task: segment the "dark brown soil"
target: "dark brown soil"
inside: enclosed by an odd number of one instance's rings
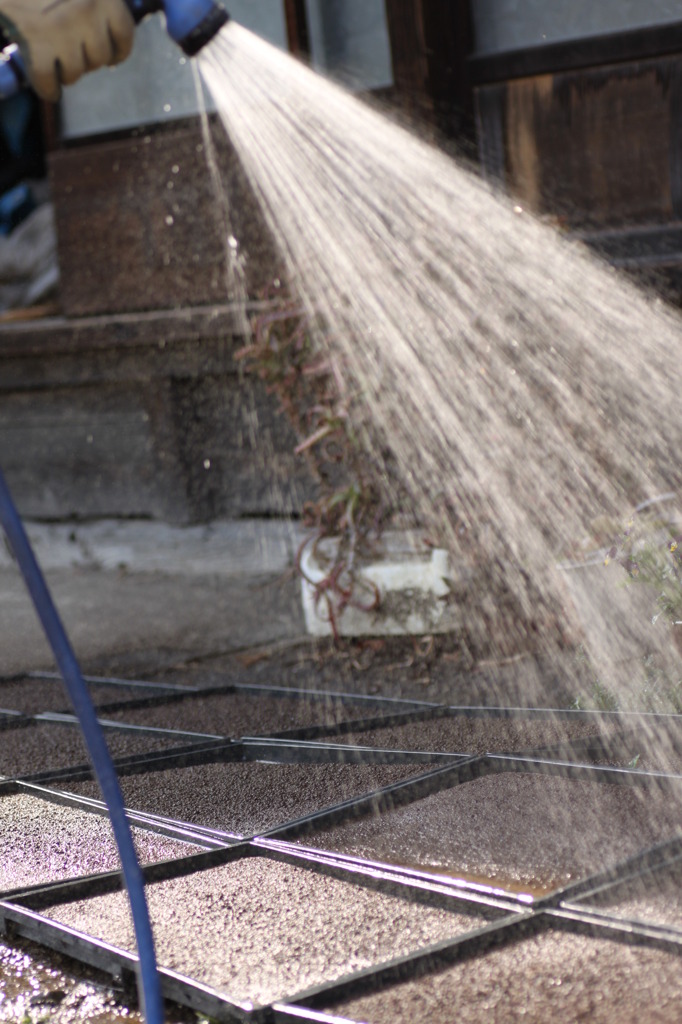
[[[478,754],[489,753],[510,753],[553,745],[600,735],[599,723],[595,721],[556,719],[552,720],[504,718],[493,716],[470,717],[462,715],[424,720],[398,726],[371,729],[343,735],[332,742],[398,750]]]
[[[559,666],[556,659],[547,664],[531,655],[495,662],[480,661],[461,639],[453,635],[423,639],[393,638],[346,641],[339,650],[328,641],[308,642],[282,649],[261,648],[245,653],[217,656],[171,669],[159,656],[153,669],[147,665],[144,677],[160,682],[187,685],[224,685],[230,682],[251,683],[374,695],[459,705],[568,708],[580,694],[593,687],[593,679],[581,680],[581,666],[573,652],[566,652],[565,665]],[[119,666],[123,674],[140,678],[141,665],[134,661]],[[109,662],[92,668],[98,673],[114,671],[114,666]]]
[[[234,693],[191,697],[147,707],[122,710],[106,716],[110,720],[132,724],[221,735],[230,738],[238,738],[245,735],[266,735],[311,725],[332,725],[353,719],[373,717],[381,712],[360,703],[350,704],[324,697],[319,699]]]
[[[78,726],[40,722],[19,728],[0,730],[0,774],[10,777],[19,777],[49,770],[54,770],[88,763],[88,755]],[[163,749],[178,745],[180,741],[174,737],[141,733],[106,730],[105,737],[109,750],[113,757],[120,757]]]
[[[53,680],[37,679],[27,677],[19,680],[0,681],[0,710],[12,710],[31,715],[46,712],[73,712],[67,691],[62,681],[57,679]],[[96,706],[121,700],[139,699],[144,693],[141,688],[90,683],[87,688],[93,702]]]
[[[132,809],[174,818],[242,835],[256,834],[409,777],[424,769],[407,766],[364,766],[336,764],[316,765],[280,765],[260,763],[230,763],[195,766],[121,777],[120,782],[127,806]],[[62,788],[87,796],[95,796],[95,784],[88,782],[62,784]]]

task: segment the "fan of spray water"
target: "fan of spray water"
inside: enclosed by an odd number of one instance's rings
[[[585,546],[596,521],[609,517],[615,532],[637,503],[655,494],[679,489],[679,316],[492,189],[475,174],[352,95],[233,23],[202,54],[200,67],[287,264],[292,288],[304,299],[320,346],[328,346],[349,380],[348,391],[363,397],[355,403],[356,425],[378,451],[390,450],[412,495],[417,521],[438,527],[453,553],[474,568],[472,587],[461,610],[465,629],[495,657],[525,649],[546,658],[556,670],[584,632],[571,592],[574,584],[557,565]],[[601,587],[587,614],[592,619],[598,603],[602,626],[590,636],[590,656],[605,685],[629,672],[625,685],[635,692],[641,680],[631,652],[651,643],[649,619],[613,613]],[[620,586],[612,568],[609,587]],[[577,668],[568,656],[569,677]]]

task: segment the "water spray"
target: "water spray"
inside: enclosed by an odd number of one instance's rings
[[[229,20],[229,14],[222,5],[214,0],[124,0],[137,25],[149,16],[158,13],[164,13],[168,35],[188,56],[194,57],[213,39]],[[10,98],[29,84],[25,66],[19,47],[15,45],[7,45],[0,55],[0,101]],[[0,43],[3,37],[0,33]]]

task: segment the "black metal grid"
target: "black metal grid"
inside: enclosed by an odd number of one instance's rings
[[[370,697],[367,717],[229,741],[195,736],[187,743],[118,760],[120,777],[197,764],[261,761],[277,764],[394,764],[419,769],[419,774],[243,838],[221,830],[186,823],[150,813],[130,812],[131,821],[140,827],[194,842],[208,851],[180,860],[150,865],[143,870],[148,883],[208,870],[247,857],[282,860],[313,872],[332,875],[348,884],[375,887],[415,902],[467,910],[482,916],[483,925],[459,937],[290,996],[285,1001],[251,1008],[195,980],[162,969],[165,996],[221,1020],[332,1021],[324,1007],[437,971],[465,957],[485,957],[487,950],[549,930],[562,929],[682,954],[682,929],[614,916],[607,905],[637,879],[643,887],[682,864],[682,838],[676,837],[537,900],[496,887],[302,845],[306,837],[325,827],[388,811],[488,775],[518,772],[589,780],[601,784],[682,791],[682,776],[667,772],[641,771],[618,766],[637,738],[641,717],[595,712],[554,712],[549,709],[451,708],[416,702],[392,702]],[[375,749],[343,741],[360,730],[460,715],[481,720],[562,718],[615,726],[602,734],[510,755],[496,752],[468,757],[466,751],[441,752]],[[5,933],[23,935],[132,982],[135,956],[51,922],[44,912],[57,903],[85,899],[121,888],[120,875],[114,872],[15,892],[0,902],[0,926]],[[0,795],[21,791],[97,814],[107,813],[100,801],[59,791],[59,785],[92,777],[88,765],[80,764],[42,775],[40,785],[17,781],[0,783]],[[281,687],[232,687],[188,690],[195,695],[244,690],[256,694],[285,692],[306,701],[330,697]],[[167,693],[124,704],[123,709],[163,704],[178,697]],[[650,724],[677,731],[681,716],[645,716]],[[335,694],[351,704],[359,703],[356,695]],[[131,728],[119,722],[111,730]]]

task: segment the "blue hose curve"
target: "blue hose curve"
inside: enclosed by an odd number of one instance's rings
[[[144,889],[144,880],[137,858],[114,765],[75,655],[31,546],[3,475],[0,469],[0,521],[17,561],[36,610],[51,647],[82,730],[91,762],[108,810],[117,846],[130,903],[139,957],[139,985],[142,1008],[147,1024],[163,1024],[163,1006],[150,919]]]

